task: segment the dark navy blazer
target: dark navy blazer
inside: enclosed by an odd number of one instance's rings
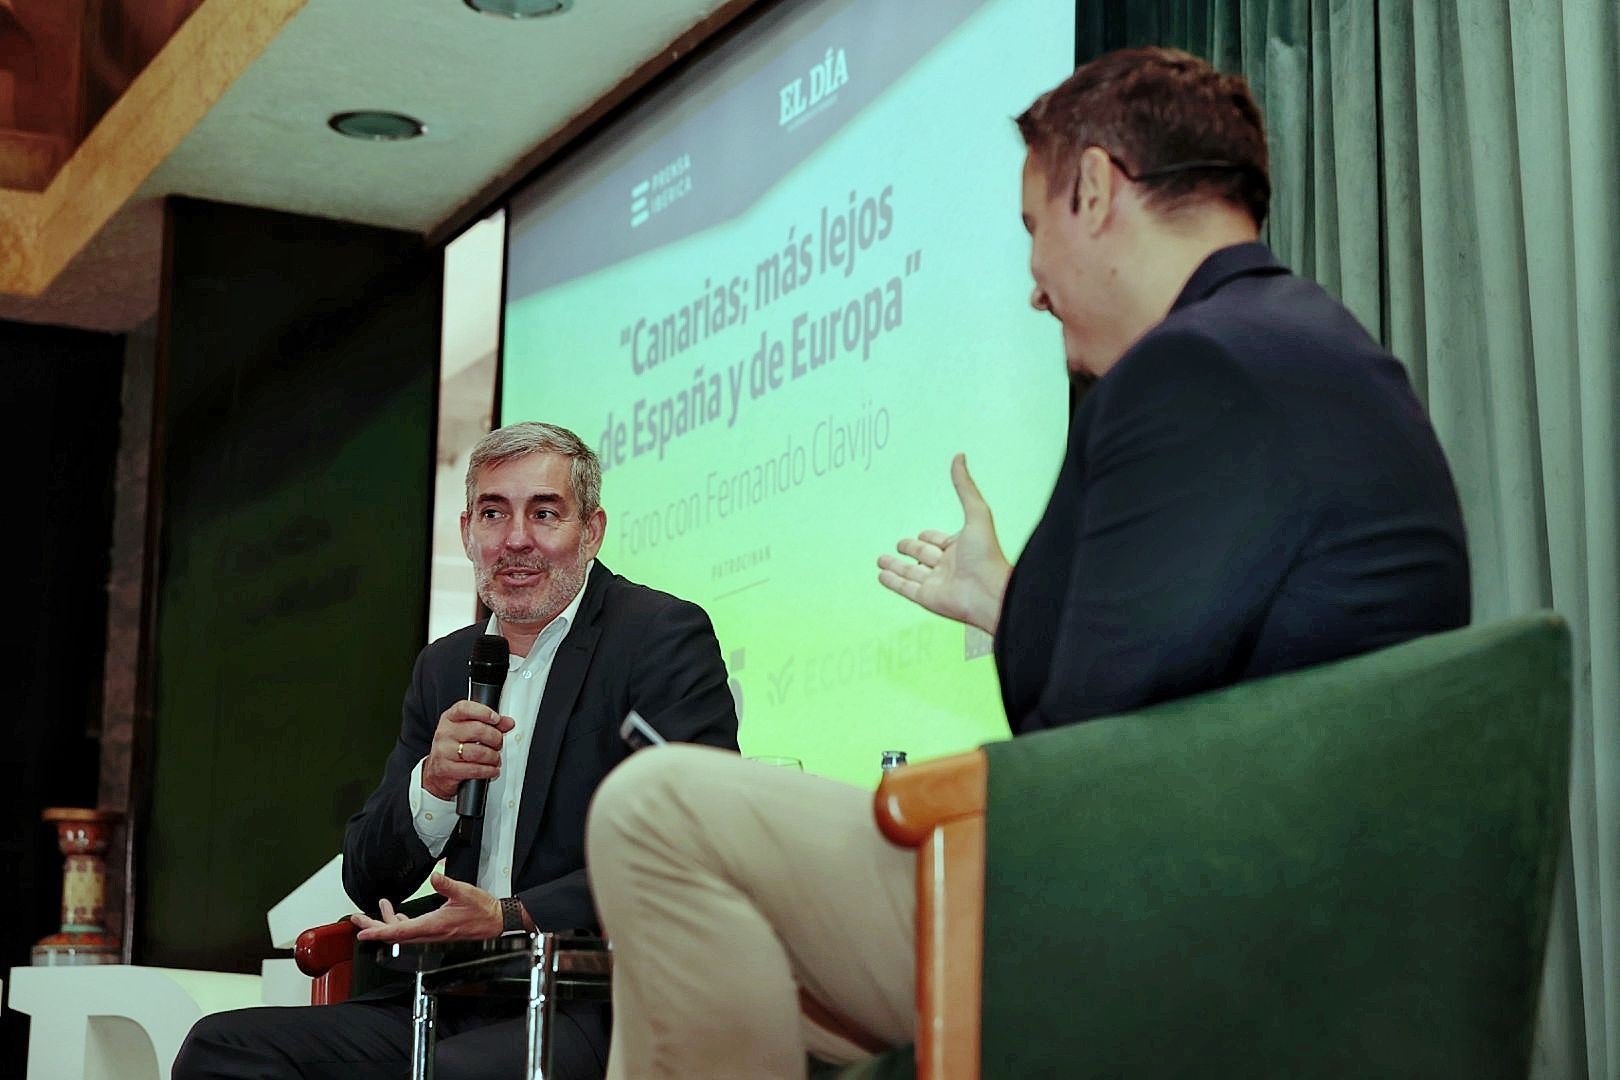
[[[626,580],[599,563],[592,570],[575,620],[558,648],[540,703],[519,805],[512,878],[515,893],[541,930],[595,929],[598,925],[584,864],[584,827],[589,801],[601,779],[630,752],[618,735],[619,723],[633,707],[667,738],[737,750],[737,720],[724,662],[709,618],[699,606]],[[486,630],[482,622],[441,638],[420,653],[404,703],[401,734],[387,761],[381,784],[347,825],[342,876],[349,896],[364,910],[375,913],[382,897],[396,904],[422,885],[435,861],[414,831],[406,792],[413,768],[426,755],[441,712],[468,695],[468,666],[473,640]],[[453,836],[444,852],[449,877],[475,882],[481,836],[475,831],[469,842]]]
[[[1468,559],[1456,491],[1437,439],[1400,365],[1326,291],[1280,266],[1265,246],[1253,242],[1216,251],[1194,273],[1164,321],[1145,335],[1089,391],[1073,417],[1065,459],[1050,501],[1016,566],[1003,605],[995,651],[1006,711],[1014,734],[1071,723],[1350,655],[1468,623],[1470,599]]]

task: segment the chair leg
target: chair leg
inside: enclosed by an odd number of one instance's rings
[[[436,1008],[436,997],[424,991],[424,973],[418,972],[415,977],[415,990],[413,1000],[413,1038],[411,1072],[411,1080],[432,1080],[434,1065],[434,1052]]]
[[[525,1080],[543,1080],[552,1073],[551,1031],[555,1009],[556,943],[553,933],[540,933],[538,942],[540,951],[536,963],[531,965],[527,1031],[528,1039]]]

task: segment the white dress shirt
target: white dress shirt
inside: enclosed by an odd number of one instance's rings
[[[585,588],[584,582],[568,606],[542,630],[526,657],[511,655],[509,671],[502,688],[499,712],[515,720],[515,727],[503,737],[500,775],[488,783],[476,885],[498,898],[512,895],[515,837],[522,790],[539,707],[558,647],[575,621]],[[441,800],[422,786],[423,761],[415,766],[408,789],[409,806],[416,834],[436,859],[440,856],[457,823],[454,801]],[[491,616],[485,633],[499,634],[498,618]],[[595,562],[587,564],[585,583]]]

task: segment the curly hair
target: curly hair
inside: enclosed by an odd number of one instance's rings
[[[1221,73],[1199,57],[1171,48],[1137,48],[1110,52],[1080,67],[1063,83],[1041,95],[1015,120],[1026,147],[1053,191],[1076,182],[1080,155],[1093,145],[1108,153],[1128,177],[1145,186],[1147,206],[1166,214],[1206,200],[1221,200],[1248,211],[1258,228],[1266,219],[1270,197],[1269,164],[1263,119],[1245,78]]]

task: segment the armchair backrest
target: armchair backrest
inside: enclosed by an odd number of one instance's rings
[[[1571,707],[1568,632],[1556,616],[1542,615],[1425,638],[1365,656],[988,747],[981,1071],[985,1077],[1255,1075],[1480,1077],[1526,1076],[1556,863],[1564,833]]]

